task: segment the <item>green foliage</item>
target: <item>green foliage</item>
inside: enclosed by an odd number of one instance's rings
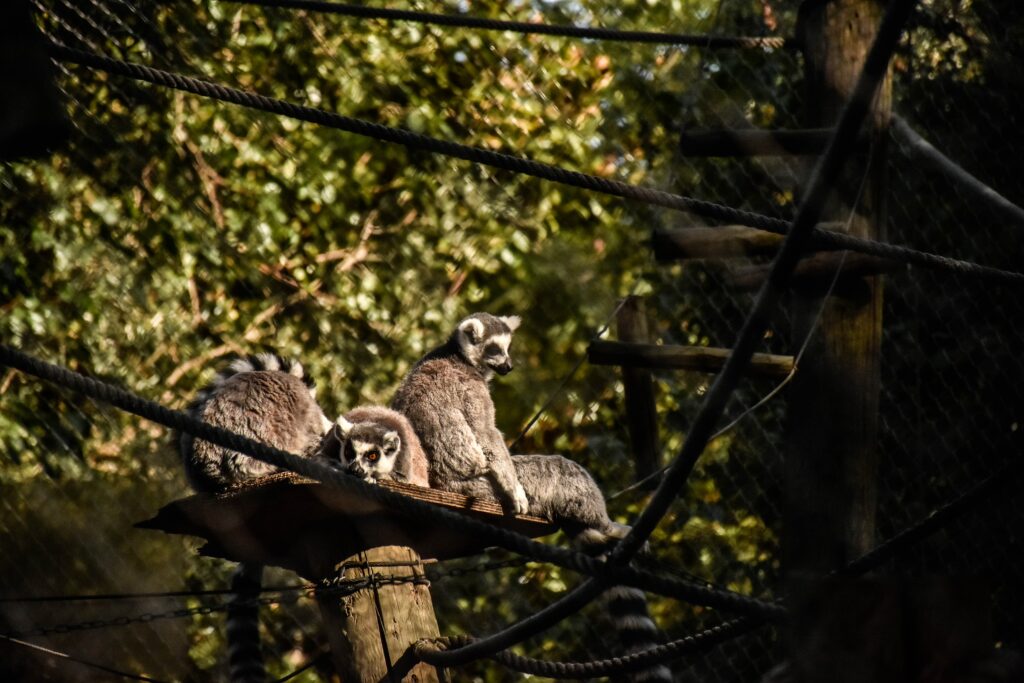
[[[525,317],[514,346],[519,369],[494,387],[500,425],[511,439],[559,385],[622,296],[637,289],[652,296],[659,338],[668,342],[727,345],[746,303],[708,298],[722,286],[713,273],[687,267],[652,269],[645,242],[652,227],[686,225],[687,217],[344,134],[70,67],[61,78],[77,130],[70,146],[46,161],[7,164],[0,171],[0,339],[40,356],[113,381],[169,405],[181,407],[229,355],[265,350],[302,358],[316,380],[328,414],[365,402],[386,402],[403,373],[465,314],[479,309]],[[778,216],[792,212],[793,195],[773,164],[683,160],[673,149],[680,128],[731,125],[786,127],[797,122],[799,63],[791,54],[772,50],[716,52],[459,30],[265,10],[212,0],[197,4],[157,3],[120,20],[145,40],[101,36],[79,18],[77,28],[98,50],[341,113],[612,178],[680,192]],[[98,590],[96,559],[123,553],[135,558],[103,580],[120,587],[126,579],[152,590],[225,585],[227,567],[195,556],[189,545],[128,528],[186,489],[165,431],[9,372],[0,374],[0,481],[8,517],[36,531],[4,526],[3,592],[31,591],[30,574],[50,575],[45,593]],[[778,442],[759,428],[740,429],[717,441],[652,543],[662,567],[746,592],[765,594],[777,570],[777,512],[745,496],[733,477],[738,470],[773,492],[769,460]],[[526,452],[560,452],[584,462],[609,494],[633,479],[618,373],[585,365],[517,449]],[[542,3],[482,1],[470,5],[473,15],[687,32],[762,33],[763,2],[718,3],[708,0]],[[449,579],[433,589],[443,633],[487,633],[560,597],[578,578],[556,568],[531,565],[528,570]],[[984,77],[986,63],[970,46],[990,29],[983,12],[941,13],[963,36],[948,40],[924,28],[911,57],[934,77],[963,83]],[[221,618],[197,616],[178,637],[188,666],[124,658],[157,674],[200,679],[224,674]],[[274,673],[282,675],[322,644],[309,606],[265,611]],[[659,407],[665,453],[676,454],[707,378],[677,374],[660,378]],[[600,639],[572,620],[520,650],[555,660],[584,657]],[[661,624],[675,633],[697,630],[707,611],[658,600],[652,606]],[[613,502],[614,515],[626,522],[642,509],[643,495],[627,495]],[[57,509],[40,503],[37,490],[74,491]],[[512,679],[499,667],[477,665],[472,674],[485,682]],[[48,32],[60,34],[67,9],[40,18]],[[792,27],[792,7],[773,9],[783,28]],[[93,556],[84,556],[80,546],[101,542]]]

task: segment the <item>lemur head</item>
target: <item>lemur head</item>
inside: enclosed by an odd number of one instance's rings
[[[508,352],[513,332],[520,326],[520,318],[516,316],[497,317],[487,313],[476,313],[464,319],[458,324],[454,336],[462,357],[472,366],[481,372],[488,380],[495,371],[502,376],[514,369]]]
[[[337,444],[337,456],[344,471],[366,481],[377,482],[383,479],[390,479],[402,447],[401,438],[397,432],[375,422],[350,422],[343,416],[339,416],[332,430],[331,437]]]

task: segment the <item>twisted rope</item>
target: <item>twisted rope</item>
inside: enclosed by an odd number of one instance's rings
[[[280,468],[346,491],[357,493],[384,504],[394,511],[410,516],[426,516],[516,553],[614,583],[627,585],[689,602],[745,614],[756,614],[772,620],[784,618],[784,610],[779,606],[726,590],[711,588],[678,578],[659,575],[652,572],[621,565],[615,566],[581,553],[537,542],[527,537],[359,480],[311,458],[300,457],[255,441],[196,419],[184,412],[173,410],[112,385],[35,358],[4,344],[0,344],[0,366],[12,367],[35,377],[57,384],[167,427],[181,431]]]
[[[739,636],[763,623],[750,618],[731,621],[705,630],[637,653],[600,660],[581,662],[553,662],[517,655],[507,650],[496,653],[487,657],[515,671],[550,678],[586,678],[638,672],[660,663],[689,654],[700,652]],[[452,636],[418,641],[414,646],[414,651],[421,660],[429,662],[435,654],[456,647],[464,647],[477,641],[472,636]]]
[[[370,7],[314,0],[230,0],[239,4],[295,10],[302,10],[335,15],[372,19],[395,20],[442,26],[568,37],[585,39],[654,44],[681,45],[708,48],[762,48],[779,49],[796,47],[795,40],[779,36],[760,37],[699,35],[643,31],[634,31],[595,27],[570,26],[506,20],[499,20],[461,15],[432,13],[420,11]]]
[[[424,135],[232,88],[202,80],[51,43],[49,52],[56,59],[213,99],[419,150],[460,159],[603,194],[627,199],[784,235],[790,229],[788,221],[689,197],[577,172],[525,158],[434,138]],[[928,269],[971,276],[1012,285],[1024,285],[1024,273],[1003,270],[905,247],[815,228],[806,248],[822,250],[848,250],[906,262]]]

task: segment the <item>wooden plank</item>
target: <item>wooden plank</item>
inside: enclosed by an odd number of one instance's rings
[[[727,225],[729,226],[701,226],[671,229],[658,229],[653,231],[651,244],[656,260],[666,262],[689,259],[735,258],[773,255],[784,239],[782,235],[744,226]],[[842,224],[831,222],[818,223],[818,229],[829,230],[842,228]]]
[[[843,252],[823,252],[803,259],[798,263],[792,278],[791,287],[826,289],[839,272],[839,283],[836,292],[842,294],[844,290],[842,283],[854,279],[907,270],[907,264],[901,262],[858,253],[847,253],[844,260]],[[757,289],[762,285],[770,270],[770,263],[730,269],[724,279],[728,285],[741,289]]]
[[[649,370],[636,367],[622,367],[623,375],[626,415],[635,466],[635,475],[637,480],[643,479],[661,467],[654,382]],[[642,296],[629,296],[622,303],[616,316],[619,341],[630,343],[647,343],[650,339],[645,301]],[[651,481],[652,487],[656,485],[657,481]]]
[[[784,236],[744,226],[697,227],[663,230],[655,230],[652,236],[652,246],[655,258],[658,262],[663,262],[687,259],[745,257],[774,254],[783,241]]]
[[[473,555],[482,551],[486,545],[483,540],[424,518],[397,513],[370,497],[287,474],[279,474],[257,480],[220,495],[198,494],[170,503],[159,510],[154,518],[138,523],[136,527],[205,538],[208,543],[199,551],[205,555],[287,568],[314,580],[320,577],[309,564],[309,546],[328,548],[336,562],[364,550],[383,545],[399,545],[411,547],[423,557],[443,559]],[[498,502],[394,482],[383,482],[383,486],[417,499],[461,512],[477,519],[533,537],[554,533],[558,528],[548,520],[524,515],[506,515]]]
[[[679,149],[682,154],[689,156],[718,157],[777,156],[796,155],[819,155],[823,152],[834,130],[826,128],[793,130],[736,129],[685,131],[680,135]]]
[[[624,367],[689,370],[712,373],[719,372],[731,351],[724,348],[646,344],[605,341],[594,341],[588,348],[588,361],[595,365],[612,365]],[[781,377],[790,373],[793,367],[793,357],[773,354],[754,353],[748,372],[750,376],[771,377]]]

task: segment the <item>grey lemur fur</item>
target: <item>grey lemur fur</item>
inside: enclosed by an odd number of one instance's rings
[[[309,455],[332,425],[315,400],[313,383],[305,375],[301,364],[269,354],[261,354],[234,360],[206,387],[200,391],[187,410],[193,417],[291,453]],[[189,482],[198,492],[219,492],[245,481],[276,473],[276,467],[184,433],[180,437],[180,448]]]
[[[525,515],[529,506],[526,495],[518,479],[502,434],[497,428],[488,383],[495,372],[505,374],[512,369],[508,348],[512,333],[519,323],[518,317],[499,318],[482,312],[461,321],[445,344],[430,352],[413,367],[394,396],[391,406],[410,420],[426,451],[430,467],[431,487],[472,495],[484,492],[500,501],[511,512]]]
[[[187,410],[194,417],[285,451],[306,455],[315,454],[323,436],[332,426],[315,400],[313,382],[306,377],[301,364],[268,353],[234,360],[200,391]],[[243,563],[234,571],[231,586],[235,593],[228,610],[226,625],[229,655],[229,680],[233,683],[261,683],[268,680],[259,643],[258,608],[250,601],[259,595],[263,569],[259,564]],[[239,453],[181,433],[178,442],[189,482],[198,492],[217,493],[249,480],[273,474],[276,468]]]
[[[495,423],[495,411],[488,384],[495,372],[504,375],[512,370],[508,349],[512,334],[521,322],[517,316],[499,317],[479,312],[460,321],[445,343],[427,354],[409,371],[390,404],[409,419],[418,435],[428,459],[431,487],[475,497],[500,500],[510,512],[532,514],[550,519],[588,546],[599,546],[624,535],[627,528],[610,521],[602,493],[588,472],[577,463],[557,455],[510,455],[502,435]]]
[[[336,423],[324,438],[318,453],[333,460],[338,460],[345,471],[366,481],[394,480],[424,487],[429,487],[427,460],[419,440],[412,426],[404,415],[383,406],[362,406],[352,410],[337,419]]]

